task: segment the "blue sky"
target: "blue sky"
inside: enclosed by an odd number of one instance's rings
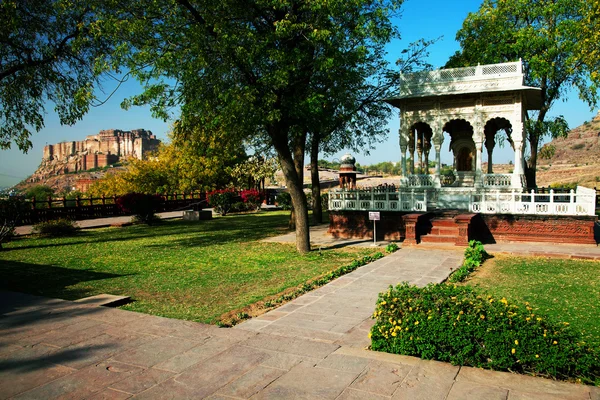
[[[147,108],[135,108],[125,111],[120,108],[120,103],[124,98],[140,92],[140,87],[135,81],[131,80],[121,86],[117,91],[104,105],[92,109],[83,119],[73,126],[61,126],[50,104],[47,111],[45,128],[32,136],[33,148],[26,154],[21,153],[18,149],[0,150],[0,187],[14,185],[34,172],[41,160],[43,148],[46,144],[54,144],[62,141],[81,140],[104,129],[120,129],[127,130],[141,128],[151,130],[160,139],[165,140],[170,123],[152,118]],[[406,0],[402,8],[402,15],[395,21],[402,34],[401,40],[388,46],[389,60],[398,59],[401,50],[420,38],[431,39],[442,37],[430,50],[429,62],[435,67],[442,67],[447,60],[459,47],[454,37],[468,13],[477,11],[481,0],[429,0]],[[399,117],[395,116],[389,121],[389,133],[387,139],[370,151],[370,155],[355,154],[357,161],[363,165],[386,161],[397,161],[401,158],[398,142]],[[596,113],[579,99],[576,92],[571,92],[566,101],[556,103],[549,115],[564,115],[572,129],[586,121],[591,120]],[[508,147],[495,152],[494,162],[502,163],[514,158]],[[104,93],[98,91],[97,95],[101,100],[116,88],[116,82],[106,81],[104,85]],[[449,160],[449,154],[443,154],[442,162]],[[345,151],[328,158],[340,157]]]

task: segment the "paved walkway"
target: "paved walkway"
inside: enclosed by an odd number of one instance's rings
[[[404,249],[359,269],[256,319],[250,320],[232,329],[221,329],[214,326],[147,315],[121,310],[7,292],[0,293],[0,398],[37,399],[67,398],[72,399],[184,399],[188,398],[233,399],[563,399],[600,400],[600,392],[597,388],[499,372],[487,371],[365,350],[376,296],[389,285],[405,280],[419,285],[442,281],[461,260],[461,251],[413,247]]]
[[[120,224],[125,224],[131,222],[133,218],[132,216],[118,216],[116,217],[112,217],[92,219],[77,221],[75,222],[81,229],[96,228],[107,227]],[[163,219],[181,218],[183,215],[183,211],[173,211],[158,213],[156,215]],[[32,233],[33,225],[27,225],[25,226],[20,226],[15,228],[17,235],[26,235]]]

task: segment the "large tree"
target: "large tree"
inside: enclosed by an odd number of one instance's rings
[[[73,0],[2,0],[0,4],[0,87],[0,149],[10,148],[13,140],[21,151],[26,152],[32,147],[30,139],[32,132],[43,128],[46,108],[52,102],[62,124],[73,124],[85,114],[94,100],[94,87],[101,72],[111,69],[110,58],[113,47],[107,36],[99,35],[97,16],[100,1],[92,0],[84,2]]]
[[[315,76],[325,73],[335,65],[336,60],[353,58],[356,63],[362,63],[370,54],[373,41],[384,40],[392,28],[390,16],[401,5],[402,0],[229,0],[217,1],[160,0],[139,5],[133,1],[127,9],[106,16],[105,26],[131,44],[129,66],[146,87],[144,93],[131,99],[125,105],[150,104],[156,115],[165,116],[171,106],[180,105],[182,125],[199,124],[206,130],[218,129],[239,138],[259,138],[276,151],[294,207],[296,223],[296,247],[301,253],[310,251],[306,198],[303,191],[303,167],[310,122],[321,103],[321,95],[312,85]],[[138,68],[149,62],[153,63],[150,68]],[[335,84],[336,80],[328,80],[328,84]]]
[[[446,67],[457,67],[489,63],[523,60],[526,84],[541,88],[542,110],[527,113],[525,124],[525,132],[529,145],[530,152],[526,171],[528,186],[536,187],[536,168],[539,144],[543,137],[548,135],[557,136],[566,134],[566,125],[563,118],[549,118],[548,113],[555,102],[564,97],[571,87],[576,87],[581,97],[591,106],[596,105],[598,100],[593,83],[589,80],[595,72],[578,54],[578,40],[586,26],[584,11],[587,0],[485,0],[478,11],[468,15],[456,37],[462,47],[447,63]]]

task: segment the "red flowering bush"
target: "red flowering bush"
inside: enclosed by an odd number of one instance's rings
[[[248,209],[252,210],[253,209],[257,210],[260,206],[261,200],[261,196],[260,192],[256,189],[250,189],[246,190],[242,190],[241,195],[243,202],[246,203]]]
[[[222,189],[220,190],[214,190],[207,193],[207,196],[209,204],[216,212],[224,216],[230,211],[234,200],[237,193],[234,189]]]

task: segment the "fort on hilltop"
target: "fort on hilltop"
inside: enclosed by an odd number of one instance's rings
[[[85,171],[91,169],[105,167],[116,163],[125,158],[132,158],[142,159],[146,153],[156,150],[160,142],[151,131],[140,129],[125,131],[117,129],[101,130],[97,135],[90,135],[81,141],[70,141],[44,146],[42,163],[32,178],[37,179],[42,175],[46,176]]]

